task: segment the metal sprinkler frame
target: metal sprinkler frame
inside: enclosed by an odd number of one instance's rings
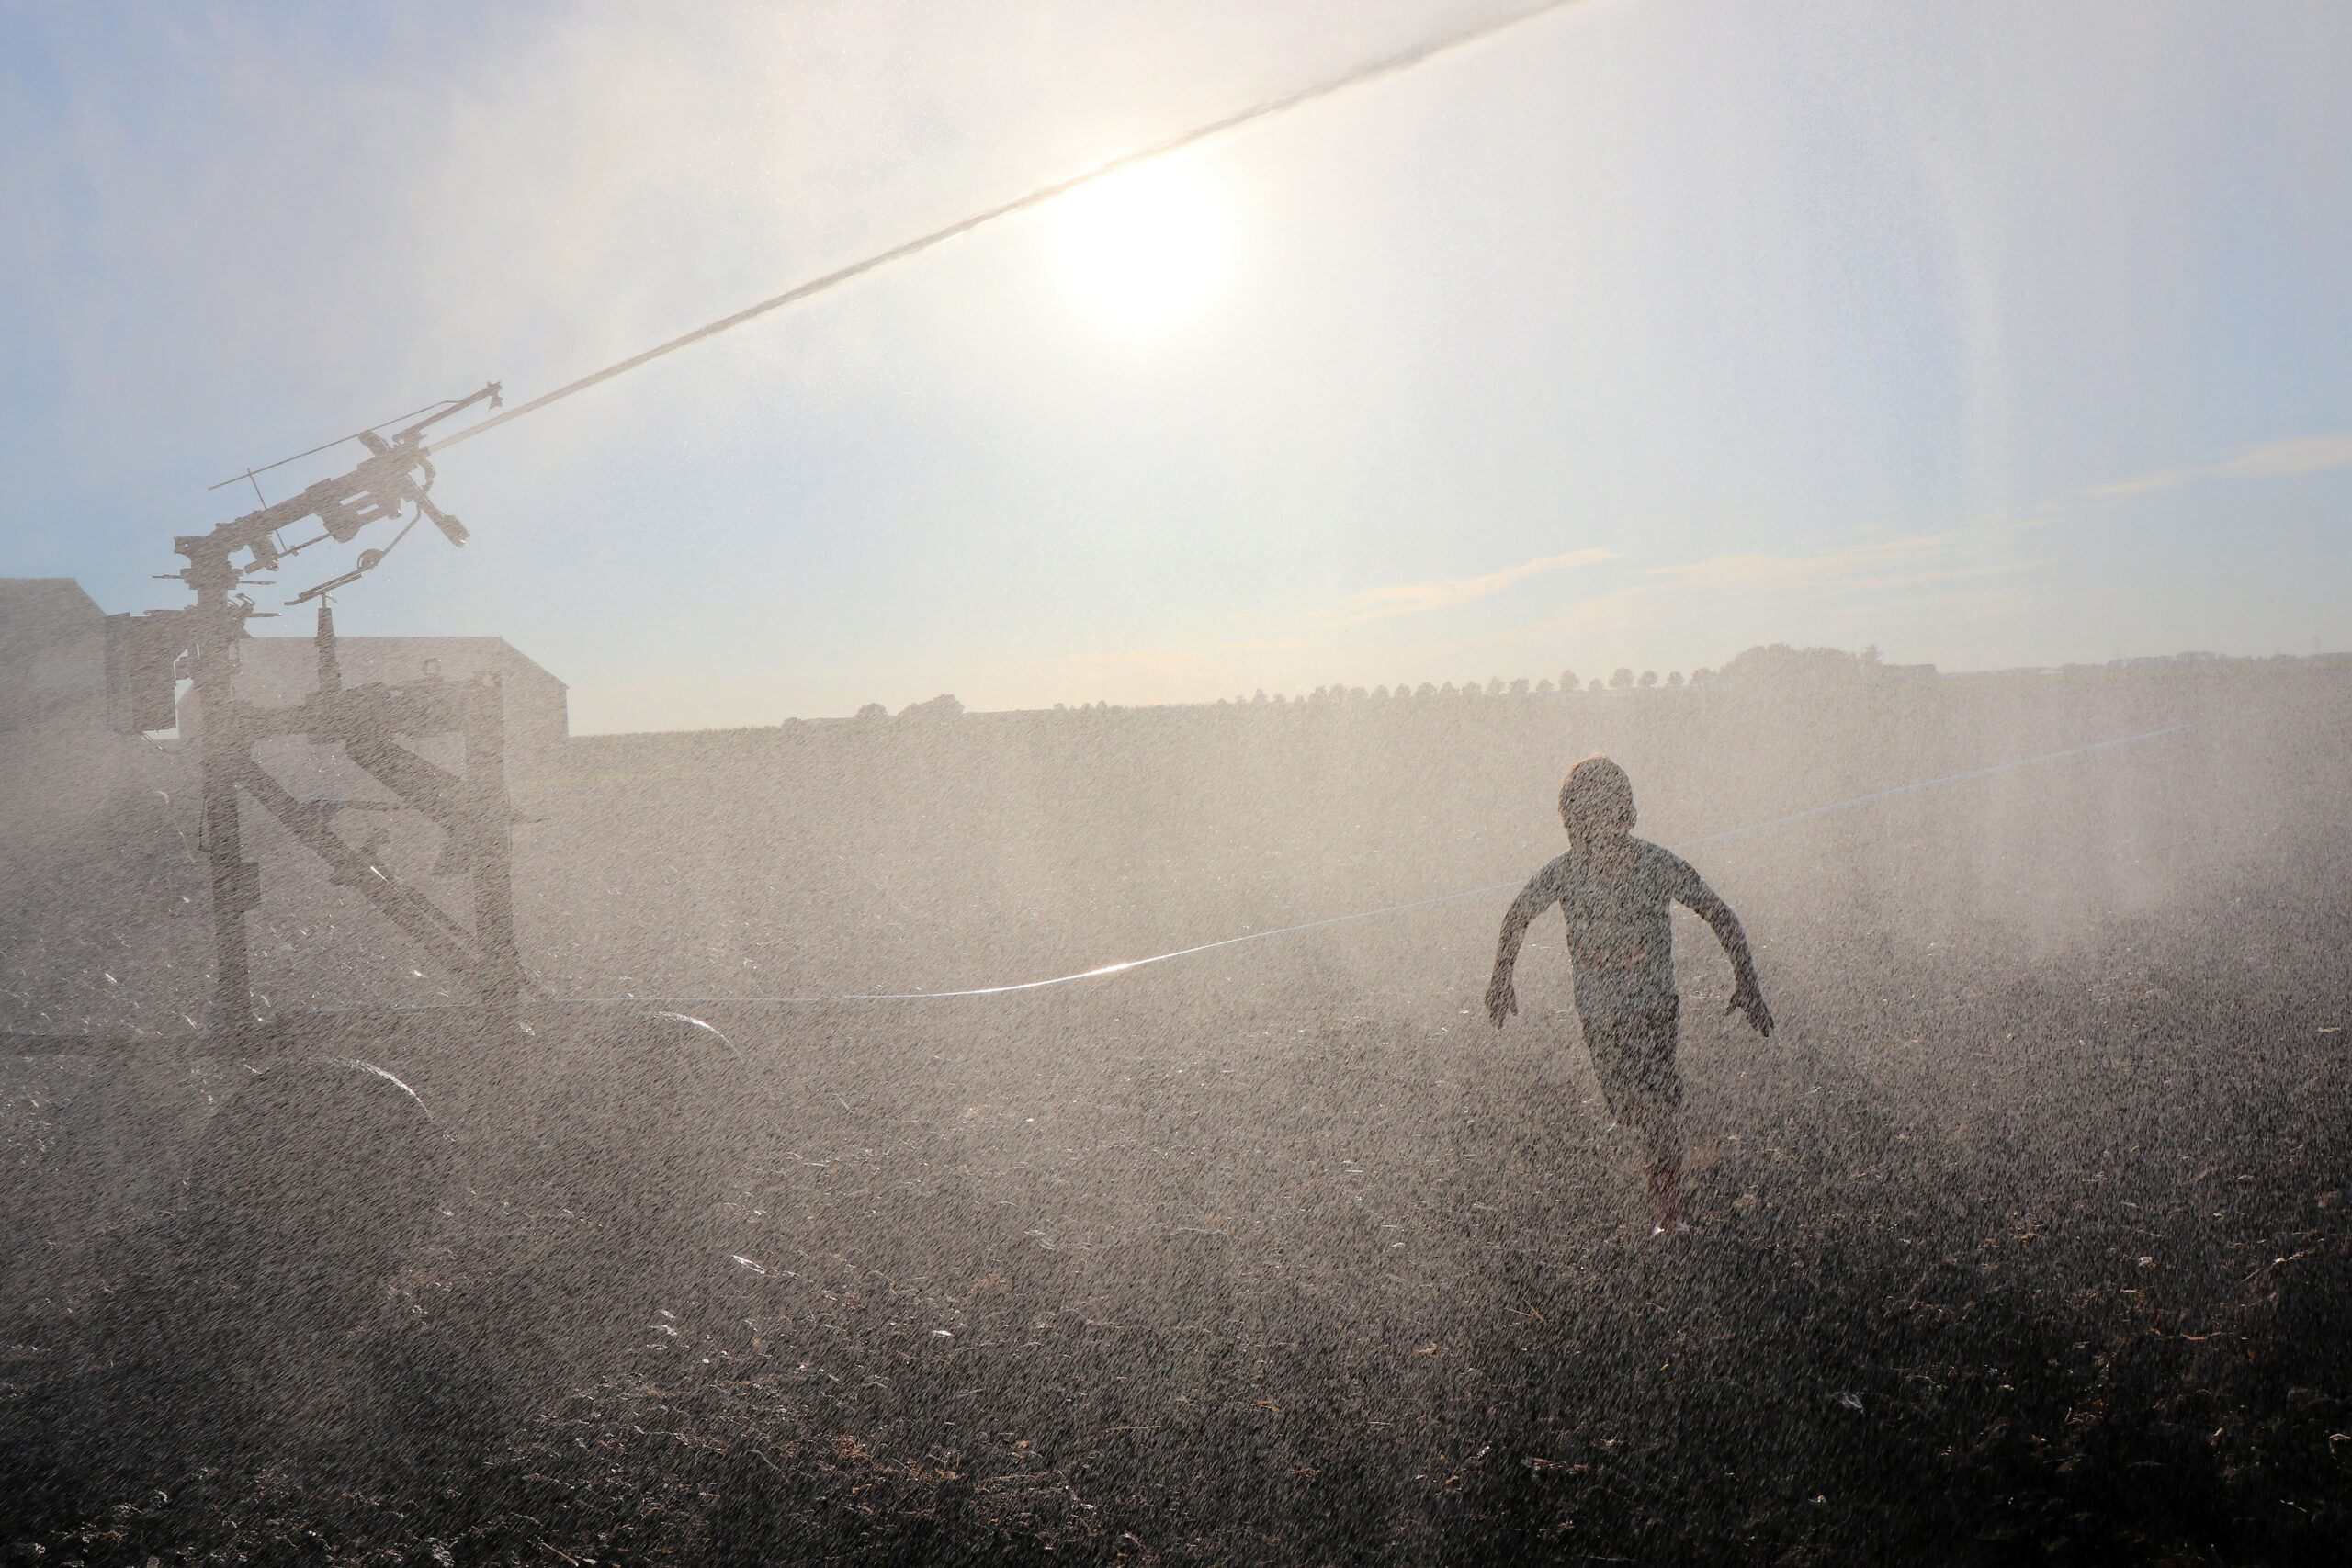
[[[255,1011],[244,917],[262,905],[262,866],[244,855],[240,797],[249,796],[329,868],[331,884],[356,891],[437,964],[462,980],[492,1039],[515,1032],[526,983],[515,942],[503,690],[494,673],[459,681],[431,673],[403,682],[346,686],[342,680],[330,594],[369,572],[420,519],[431,521],[455,546],[466,543],[467,529],[429,498],[435,474],[423,436],[432,425],[480,402],[499,407],[502,389],[494,382],[390,434],[357,434],[370,455],[354,468],[173,545],[187,564],[175,574],[197,596],[193,606],[107,617],[109,723],[127,734],[172,727],[177,679],[191,682],[198,716],[202,823],[198,850],[209,862],[215,982],[207,1035],[217,1045],[247,1043],[266,1028]],[[284,736],[335,747],[397,797],[394,807],[422,815],[449,836],[438,871],[465,874],[472,883],[470,928],[334,831],[332,818],[349,802],[300,799],[262,766],[255,748]],[[293,706],[258,707],[241,698],[236,683],[248,620],[273,617],[244,592],[288,558],[328,539],[347,544],[367,525],[413,510],[408,523],[385,548],[363,551],[355,569],[287,600],[288,606],[317,601],[317,689]],[[455,773],[399,742],[399,738],[460,737],[464,771]],[[326,531],[296,545],[283,544],[278,531],[313,517]]]

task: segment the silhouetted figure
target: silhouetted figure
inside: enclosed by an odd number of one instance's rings
[[[1616,762],[1598,755],[1576,764],[1563,783],[1558,803],[1571,850],[1543,866],[1514,901],[1504,919],[1486,1003],[1497,1029],[1518,1009],[1511,976],[1529,923],[1555,903],[1563,908],[1582,1033],[1613,1118],[1644,1135],[1654,1235],[1686,1231],[1680,1207],[1682,1088],[1676,1060],[1679,1002],[1672,973],[1670,904],[1679,900],[1709,923],[1733,963],[1737,983],[1728,1009],[1744,1010],[1759,1034],[1770,1035],[1773,1025],[1738,919],[1686,862],[1661,847],[1631,835],[1637,818],[1630,780]]]

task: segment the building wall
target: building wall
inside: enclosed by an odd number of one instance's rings
[[[412,682],[434,673],[457,681],[494,673],[501,682],[506,721],[508,769],[515,776],[530,776],[560,766],[568,735],[568,692],[563,683],[498,637],[346,637],[337,639],[338,660],[345,687]],[[250,637],[240,649],[239,695],[259,707],[292,706],[317,689],[317,647],[310,637]],[[417,749],[447,765],[457,766],[453,739],[435,744],[420,742]],[[191,700],[183,705],[182,735],[193,736],[201,720]],[[273,741],[275,750],[302,743]]]
[[[106,615],[73,579],[0,579],[0,731],[43,728],[98,730],[106,727]],[[509,769],[527,775],[559,767],[568,737],[568,692],[564,683],[499,637],[345,637],[337,643],[345,684],[410,682],[434,671],[460,681],[487,673],[499,676],[506,708]],[[262,706],[292,706],[316,690],[316,643],[307,635],[250,637],[242,646],[238,692],[247,702]],[[191,739],[201,719],[184,696],[182,735]]]
[[[105,715],[105,624],[103,613],[72,579],[0,579],[0,730],[19,730],[38,726],[103,726]]]

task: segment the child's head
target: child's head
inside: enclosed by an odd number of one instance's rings
[[[1638,819],[1629,776],[1619,764],[1603,755],[1594,755],[1577,763],[1567,773],[1560,789],[1559,807],[1563,822],[1572,839],[1628,834]]]

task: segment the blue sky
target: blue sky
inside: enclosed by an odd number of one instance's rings
[[[476,532],[463,552],[422,531],[338,606],[346,631],[503,634],[571,682],[579,729],[761,723],[955,692],[977,707],[1201,699],[1253,691],[1716,664],[1755,641],[1827,642],[1968,669],[2204,648],[2247,653],[2352,647],[2352,11],[2339,6],[1740,6],[1688,0],[1599,0],[1196,150],[1122,197],[1148,254],[1104,248],[1099,211],[1041,209],[695,349],[450,452],[435,495]],[[175,603],[168,540],[237,510],[212,480],[495,377],[525,397],[841,263],[1183,127],[1510,6],[1434,0],[1081,5],[962,4],[0,8],[0,573],[76,575],[109,610]]]

